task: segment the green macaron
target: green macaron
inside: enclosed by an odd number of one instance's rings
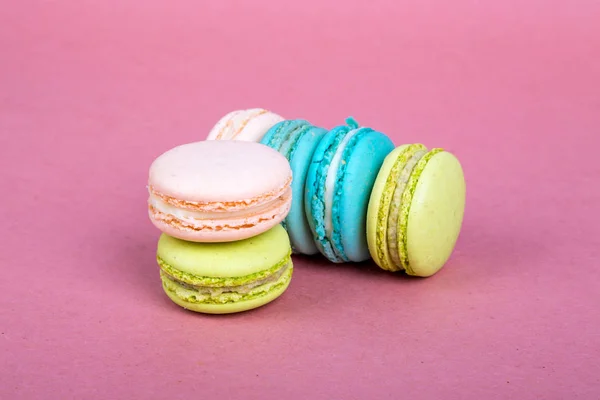
[[[171,300],[180,306],[190,310],[203,313],[222,314],[233,313],[257,308],[276,299],[286,290],[291,280],[293,269],[290,243],[287,233],[280,224],[268,231],[257,236],[240,241],[217,243],[202,243],[183,241],[162,233],[158,243],[157,257],[164,291]]]
[[[433,149],[429,151],[421,144],[399,146],[387,156],[379,172],[370,198],[367,216],[367,238],[370,254],[377,265],[386,270],[393,271],[404,271],[409,275],[427,277],[436,273],[444,266],[453,251],[460,232],[464,213],[466,188],[463,171],[460,163],[454,155],[441,149]]]

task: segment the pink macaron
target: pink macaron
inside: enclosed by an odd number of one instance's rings
[[[281,222],[288,214],[292,199],[290,186],[292,178],[291,168],[285,157],[273,149],[258,143],[243,141],[204,141],[178,146],[159,156],[150,167],[148,185],[149,195],[148,206],[150,219],[156,227],[166,234],[184,240],[198,242],[225,242],[245,239],[265,232]]]

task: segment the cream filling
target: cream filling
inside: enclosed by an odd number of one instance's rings
[[[347,145],[350,140],[359,130],[360,128],[349,131],[338,146],[327,171],[327,175],[325,185],[325,191],[324,195],[325,201],[325,228],[327,237],[331,240],[333,233],[333,218],[332,216],[333,202],[335,191],[335,186],[337,177],[337,173],[341,163],[342,163],[342,156]]]
[[[222,140],[231,140],[241,133],[249,122],[253,119],[269,111],[262,109],[251,109],[238,113],[240,114],[233,115],[226,125],[220,133],[219,138]]]
[[[238,300],[248,295],[261,292],[268,292],[273,286],[278,285],[284,276],[291,273],[292,262],[291,260],[275,273],[263,279],[238,286],[226,287],[207,287],[191,285],[178,280],[161,270],[160,274],[163,279],[163,284],[165,284],[179,297],[183,299],[193,299],[194,302],[203,302],[222,298],[222,300]]]
[[[211,131],[208,136],[209,138],[219,140],[227,129],[229,129],[233,122],[233,118],[238,115],[242,112],[241,110],[231,112],[223,117]]]
[[[388,224],[387,231],[388,252],[394,264],[401,267],[401,262],[398,247],[398,218],[401,207],[401,199],[412,172],[418,162],[427,152],[427,150],[419,150],[408,160],[398,178],[393,196],[390,205],[390,210],[387,223]]]
[[[281,196],[261,205],[240,210],[224,212],[208,212],[191,210],[177,207],[167,203],[151,192],[147,202],[159,212],[165,214],[170,215],[182,221],[193,224],[197,221],[204,220],[214,220],[225,219],[230,220],[238,218],[242,219],[251,216],[265,213],[272,209],[275,204],[291,196],[291,188],[288,188]]]
[[[283,155],[290,161],[289,158],[291,147],[296,141],[297,137],[296,135],[288,135],[283,141],[280,146],[279,148],[279,152]],[[297,129],[294,133],[298,132],[298,131],[303,128],[297,128]]]

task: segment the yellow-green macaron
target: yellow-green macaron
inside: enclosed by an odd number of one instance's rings
[[[460,163],[454,155],[441,149],[429,150],[421,144],[399,146],[387,156],[379,172],[370,198],[367,217],[367,239],[370,253],[376,264],[385,270],[394,271],[404,270],[408,275],[427,277],[433,275],[441,269],[453,251],[461,228],[464,212],[466,187],[463,171]]]
[[[190,310],[203,313],[222,314],[233,313],[257,308],[276,299],[286,290],[291,280],[293,269],[289,236],[280,224],[266,232],[254,237],[239,241],[218,243],[202,243],[183,241],[162,233],[158,243],[157,257],[164,291],[171,300],[180,306]]]

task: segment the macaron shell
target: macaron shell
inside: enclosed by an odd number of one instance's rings
[[[244,110],[237,110],[230,112],[223,116],[215,125],[211,130],[207,136],[207,140],[215,140],[219,134],[225,127],[225,126],[237,116],[245,112]]]
[[[292,178],[292,172],[287,159],[273,149],[258,143],[216,140],[192,143],[176,147],[159,156],[151,165],[149,176],[149,217],[156,227],[167,234],[186,240],[201,242],[230,241],[244,239],[261,233],[280,223],[288,213],[292,199],[290,186]]]
[[[442,152],[435,155],[429,160],[418,181],[411,203],[408,219],[407,232],[407,247],[409,263],[407,274],[424,277],[431,276],[441,269],[452,253],[459,235],[464,214],[466,188],[463,170],[457,158],[449,152]]]
[[[233,141],[203,141],[178,146],[162,154],[151,164],[148,184],[162,194],[186,201],[207,202],[230,202],[251,199],[282,188],[291,177],[291,170],[287,159],[276,151],[266,146],[256,143]]]
[[[295,131],[303,126],[308,125],[308,121],[297,119],[295,120],[285,120],[278,123],[271,127],[265,134],[261,140],[260,143],[272,148],[285,156],[281,151],[283,145]]]
[[[241,241],[222,243],[193,243],[175,238],[165,234],[161,235],[158,243],[157,256],[174,268],[187,273],[199,276],[216,277],[235,277],[249,275],[270,268],[289,255],[290,249],[290,242],[286,232],[281,225],[277,225],[271,229],[261,234]]]
[[[286,226],[293,246],[296,253],[311,255],[317,253],[318,250],[315,244],[305,210],[304,197],[305,185],[308,172],[312,157],[316,148],[327,131],[321,128],[313,127],[301,137],[293,150],[290,162],[294,178],[291,185],[292,186],[293,198],[291,208],[286,220]]]
[[[211,304],[191,303],[183,300],[176,296],[172,293],[165,289],[164,290],[167,296],[176,304],[188,310],[202,313],[213,314],[227,314],[245,311],[260,307],[275,300],[285,292],[291,282],[291,278],[282,286],[273,290],[265,295],[260,297],[245,301],[240,301],[232,303],[222,304]]]
[[[394,149],[394,144],[385,134],[375,131],[369,131],[362,134],[358,133],[356,143],[349,151],[348,156],[342,160],[346,164],[346,168],[342,183],[341,196],[336,206],[334,202],[334,220],[338,218],[342,244],[345,255],[351,261],[357,262],[364,261],[370,258],[370,254],[367,241],[366,224],[368,207],[373,187],[384,160]]]
[[[284,120],[284,118],[272,112],[267,112],[251,119],[244,128],[233,140],[242,141],[260,142],[263,137],[267,132],[271,128],[276,124]]]
[[[307,174],[305,189],[305,209],[310,228],[313,235],[313,239],[319,251],[328,259],[335,262],[342,262],[335,253],[332,244],[327,237],[325,226],[325,203],[323,187],[320,181],[324,182],[327,175],[325,159],[333,157],[333,152],[335,152],[335,143],[340,141],[343,137],[350,129],[346,126],[339,126],[329,131],[322,139],[314,152]]]
[[[293,265],[290,256],[290,245],[287,233],[280,225],[258,236],[237,242],[212,244],[208,243],[191,243],[162,234],[158,243],[157,256],[160,265],[164,291],[171,300],[182,307],[196,312],[222,314],[244,311],[261,306],[280,296],[287,288],[292,277]],[[228,286],[246,285],[254,282],[258,282],[281,268],[286,268],[281,276],[264,288],[264,293],[259,290],[257,294],[250,296],[248,300],[243,299],[220,304],[216,302],[187,301],[188,298],[196,298],[192,288],[186,285],[192,284],[201,286],[219,283]],[[174,278],[166,278],[165,271]]]
[[[171,236],[188,241],[209,243],[212,242],[229,242],[243,240],[260,234],[276,226],[282,222],[289,212],[291,204],[291,195],[284,201],[280,201],[276,207],[268,210],[268,216],[264,218],[259,215],[249,215],[241,219],[238,217],[230,219],[224,217],[217,219],[202,219],[204,226],[211,226],[214,229],[193,229],[170,224],[162,219],[151,210],[149,210],[149,217],[154,226],[163,232]],[[241,228],[228,228],[229,225],[239,224],[244,226]]]
[[[385,239],[387,230],[387,222],[389,214],[389,207],[380,210],[381,202],[384,193],[389,192],[393,193],[396,182],[387,182],[389,176],[398,158],[410,145],[401,145],[392,151],[385,159],[379,171],[370,196],[366,220],[366,235],[370,254],[374,261],[378,266],[383,267],[384,263],[379,255],[380,254],[387,259],[388,266],[391,262],[387,249],[387,239],[381,242],[382,248],[378,249],[377,244],[377,232],[379,228],[384,231],[383,236]],[[380,213],[382,214],[382,218],[383,224],[379,227]]]

